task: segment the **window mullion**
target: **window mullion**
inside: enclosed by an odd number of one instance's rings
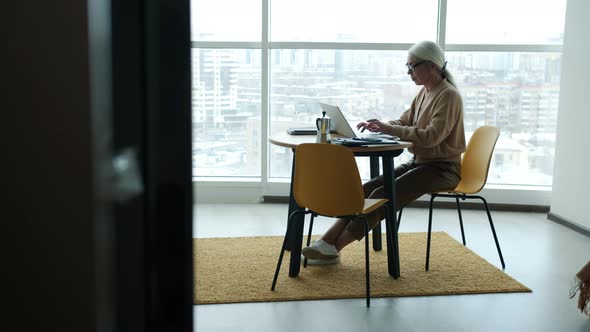
[[[442,49],[445,50],[446,38],[446,32],[447,10],[447,0],[439,0],[438,16],[437,37],[437,42]]]
[[[268,142],[270,115],[270,79],[269,56],[269,0],[262,0],[262,15],[261,58],[261,127],[260,143],[261,151],[261,176],[262,188],[266,188],[268,184],[269,172],[269,146]]]

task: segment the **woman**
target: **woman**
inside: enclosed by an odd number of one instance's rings
[[[410,141],[414,146],[408,150],[413,154],[414,159],[395,168],[396,184],[396,206],[400,208],[427,193],[455,188],[460,180],[461,154],[465,151],[465,138],[463,122],[463,106],[461,97],[451,74],[446,69],[446,63],[442,49],[435,42],[423,41],[412,46],[408,53],[407,62],[408,73],[415,84],[423,87],[413,100],[410,108],[402,114],[398,120],[385,122],[373,118],[357,125],[358,129],[385,133],[400,137],[404,141]],[[339,262],[339,252],[347,245],[355,240],[361,240],[364,235],[364,223],[360,220],[351,221],[339,219],[321,238],[301,251],[311,265],[335,264]],[[366,198],[384,198],[383,183],[383,175],[363,184]],[[371,229],[375,227],[379,221],[385,219],[384,210],[380,209],[367,217]]]

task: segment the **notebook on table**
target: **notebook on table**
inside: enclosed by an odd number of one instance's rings
[[[291,135],[316,135],[317,133],[317,129],[314,127],[301,127],[299,128],[289,128],[287,129],[287,133]]]

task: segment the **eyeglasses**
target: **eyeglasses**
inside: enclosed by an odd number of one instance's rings
[[[412,64],[406,64],[406,66],[408,70],[409,73],[413,73],[417,67],[429,61],[422,61]]]

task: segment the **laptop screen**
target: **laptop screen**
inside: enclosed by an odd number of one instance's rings
[[[341,135],[348,137],[357,137],[358,135],[355,131],[350,125],[339,108],[339,107],[332,105],[321,103],[319,103],[322,110],[326,112],[326,115],[330,117],[332,122],[331,129]]]

